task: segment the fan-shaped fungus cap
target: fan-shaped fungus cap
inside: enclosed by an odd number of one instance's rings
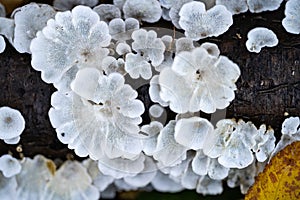
[[[159,105],[157,104],[152,105],[149,109],[149,112],[151,116],[155,118],[159,118],[163,113],[164,112],[164,108],[163,108]]]
[[[22,115],[18,110],[10,108],[11,107],[1,107],[0,110],[0,139],[7,140],[13,139],[19,137],[24,130],[25,128],[25,121]]]
[[[16,175],[16,174],[20,173],[22,167],[21,166],[18,160],[12,157],[11,155],[7,154],[0,157],[0,169],[5,177],[9,178]]]
[[[48,200],[57,199],[55,200],[77,199],[81,199],[98,200],[100,196],[99,192],[96,187],[92,185],[92,180],[87,172],[86,168],[84,168],[82,164],[76,161],[66,161],[56,172],[54,177],[48,182],[46,187],[43,199]]]
[[[272,153],[271,157],[272,157],[277,153],[288,145],[296,141],[300,141],[300,121],[299,117],[290,117],[286,119],[285,119],[282,125],[282,130],[281,128],[282,135],[280,139]]]
[[[196,192],[205,195],[214,195],[221,194],[223,191],[222,180],[214,180],[207,176],[202,176],[199,180],[197,185]]]
[[[80,156],[88,156],[97,161],[104,151],[108,157],[113,158],[123,156],[127,158],[131,158],[139,154],[142,150],[138,124],[142,122],[141,115],[144,111],[144,106],[142,102],[136,99],[137,95],[136,91],[126,84],[123,76],[117,73],[113,73],[108,76],[103,75],[93,68],[84,68],[78,72],[74,81],[71,85],[73,92],[65,93],[61,92],[57,92],[52,95],[51,103],[54,108],[50,109],[49,114],[50,120],[57,133],[59,140],[68,145],[69,149],[75,149],[75,153]],[[87,83],[86,78],[90,79]]]
[[[120,42],[123,42],[127,40],[131,39],[131,34],[132,36],[133,31],[138,30],[140,26],[138,20],[133,18],[127,18],[124,22],[121,18],[117,18],[110,21],[108,26],[109,28],[109,34],[111,35],[112,39],[116,40]]]
[[[55,19],[51,19],[47,22],[47,26],[43,30],[38,32],[36,38],[32,40],[30,48],[32,55],[32,59],[31,63],[33,68],[42,72],[42,79],[48,83],[54,83],[55,87],[61,90],[70,90],[69,86],[79,68],[88,67],[93,67],[101,70],[101,63],[103,59],[109,53],[109,49],[103,48],[110,44],[110,38],[108,27],[105,22],[100,22],[98,14],[88,7],[82,6],[77,6],[72,11],[60,12],[56,14]]]
[[[262,27],[258,27],[249,31],[247,35],[248,39],[246,42],[246,46],[248,50],[248,51],[258,53],[261,51],[261,48],[266,47],[273,47],[277,45],[278,44],[278,40],[276,35],[272,30]]]
[[[247,0],[247,2],[250,12],[255,13],[257,13],[265,11],[270,11],[277,10],[280,6],[283,0]]]
[[[227,9],[228,10],[233,14],[237,14],[247,12],[248,10],[247,0],[216,0],[216,4],[219,5],[224,5]]]
[[[98,162],[90,159],[87,159],[83,161],[83,164],[87,170],[88,173],[92,179],[92,185],[96,187],[100,192],[104,191],[114,180],[114,177],[107,175],[105,175],[101,172],[100,171],[98,167]]]
[[[153,158],[149,157],[145,157],[144,165],[144,169],[141,172],[134,176],[130,176],[124,177],[124,181],[130,185],[134,187],[144,187],[150,183],[156,175],[157,171],[157,167],[155,162],[154,162]]]
[[[4,39],[3,36],[0,35],[0,53],[4,52],[5,48],[6,48],[6,44]]]
[[[184,4],[181,9],[179,13],[180,17],[179,22],[181,28],[185,30],[185,35],[190,38],[194,40],[198,40],[204,38],[214,36],[218,36],[226,32],[233,23],[232,14],[227,10],[225,6],[221,5],[217,5],[206,11],[205,6],[202,2],[191,1],[193,2]]]
[[[83,5],[87,6],[92,7],[98,4],[98,0],[54,0],[53,5],[55,9],[62,11],[70,10],[74,7],[78,5]]]
[[[179,192],[183,190],[184,189],[182,185],[169,178],[169,176],[159,171],[157,171],[157,173],[153,180],[152,179],[151,184],[154,188],[156,190],[160,192]]]
[[[180,52],[174,59],[172,68],[166,68],[162,70],[159,76],[160,96],[162,100],[169,103],[171,110],[178,113],[193,112],[197,112],[200,110],[207,113],[213,113],[218,109],[225,109],[234,98],[234,91],[236,88],[235,83],[240,75],[239,67],[225,56],[215,56],[205,47],[200,46],[189,52]]]
[[[40,155],[38,155],[33,158],[35,159],[25,158],[25,159],[21,161],[22,169],[20,173],[15,176],[17,181],[18,185],[16,193],[17,195],[17,199],[28,200],[39,199],[43,199],[44,194],[46,186],[47,183],[50,182],[54,175],[56,168],[55,164],[50,160]]]
[[[153,158],[158,161],[162,163],[162,165],[167,166],[173,166],[182,162],[182,160],[186,159],[186,153],[188,149],[188,148],[183,146],[176,142],[174,135],[176,122],[175,120],[171,120],[161,131],[157,139],[157,144],[156,149],[153,155]]]
[[[145,165],[144,166],[145,156],[141,154],[134,159],[117,158],[111,159],[103,155],[99,158],[98,163],[98,167],[101,172],[106,175],[112,176],[116,179],[118,179],[129,176],[134,176],[141,172],[144,169]]]
[[[152,156],[155,151],[157,143],[157,139],[158,135],[163,128],[163,126],[160,122],[156,121],[152,121],[151,123],[147,125],[143,125],[141,128],[141,132],[140,133],[146,137],[144,137],[142,138],[143,150],[144,153],[149,156]]]
[[[125,18],[130,18],[130,17],[138,19],[139,21],[143,21],[151,23],[157,22],[161,17],[162,13],[162,10],[158,1],[156,0],[127,0],[124,4],[123,6],[123,10]]]
[[[113,19],[117,18],[121,18],[121,12],[119,8],[114,5],[108,4],[101,4],[97,6],[92,9],[99,15],[101,20],[107,22],[111,21]]]
[[[4,37],[8,39],[10,43],[13,43],[13,39],[14,35],[15,24],[13,19],[6,18],[4,17],[0,17],[0,33],[0,37],[2,37],[1,35],[6,36]]]
[[[31,3],[19,8],[18,7],[15,11],[14,9],[13,15],[15,23],[14,38],[13,44],[17,51],[21,53],[30,53],[30,44],[33,38],[35,38],[37,32],[46,26],[47,22],[50,18],[54,18],[54,17],[56,13],[54,9],[49,5],[45,4],[41,4]]]
[[[300,34],[300,1],[296,0],[291,0],[287,1],[285,9],[285,17],[282,22],[282,24],[286,31],[290,33],[296,34]]]
[[[203,118],[197,117],[190,117],[192,118],[184,119],[184,118],[177,121],[175,128],[175,133],[174,135],[176,142],[190,149],[196,150],[204,148],[203,147],[203,145],[205,141],[205,138],[209,136],[213,131],[214,129],[212,124],[207,120]]]

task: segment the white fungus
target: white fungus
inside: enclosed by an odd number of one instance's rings
[[[152,181],[151,180],[151,184],[154,188],[156,190],[160,192],[179,192],[183,190],[184,189],[182,185],[179,183],[177,183],[168,177],[168,175],[161,173],[163,172],[158,171],[156,175]]]
[[[282,130],[281,128],[282,135],[280,139],[272,153],[271,157],[272,157],[281,150],[285,148],[287,146],[296,141],[300,141],[300,121],[299,117],[290,117],[286,119],[285,119],[283,123],[282,124]]]
[[[280,6],[283,0],[247,0],[247,2],[250,12],[255,13],[257,13],[265,11],[270,11],[277,10]]]
[[[158,1],[156,0],[126,0],[125,4],[123,6],[123,10],[125,18],[135,18],[139,20],[139,21],[143,21],[151,23],[157,22],[161,17],[162,13],[162,10]]]
[[[185,119],[184,118],[177,121],[175,128],[175,133],[174,135],[176,142],[190,149],[196,150],[204,148],[203,147],[203,145],[205,141],[205,138],[209,136],[213,131],[214,129],[212,124],[207,120],[203,118],[197,117],[193,117]]]
[[[258,53],[261,51],[261,48],[266,47],[273,47],[277,45],[278,44],[278,40],[276,35],[272,30],[262,27],[258,27],[249,31],[247,35],[248,39],[246,42],[246,46],[248,50],[248,51]]]
[[[300,34],[300,1],[296,0],[288,0],[285,7],[285,17],[282,21],[282,24],[286,31],[290,33],[296,34]]]
[[[2,200],[18,200],[16,194],[16,190],[18,186],[17,185],[16,179],[15,177],[7,178],[1,173],[0,174],[0,195]]]
[[[15,23],[13,19],[6,18],[4,17],[0,17],[0,34],[4,36],[6,37],[4,38],[7,38],[10,43],[14,43],[13,42],[14,35]]]
[[[120,18],[116,18],[112,20],[108,23],[109,33],[111,35],[112,39],[117,40],[115,41],[123,42],[127,40],[131,39],[131,34],[132,36],[133,31],[138,30],[140,26],[138,20],[134,18],[128,18],[124,21]]]
[[[74,92],[67,93],[57,92],[52,95],[51,103],[53,107],[49,110],[49,115],[52,126],[56,129],[59,140],[64,143],[71,149],[75,149],[75,153],[80,156],[85,156],[89,155],[92,159],[98,160],[104,151],[109,158],[122,156],[130,158],[140,153],[142,148],[139,136],[139,129],[138,125],[142,120],[140,116],[144,111],[144,107],[141,101],[136,99],[137,93],[128,85],[124,83],[124,78],[121,74],[113,73],[108,76],[101,75],[95,68],[84,68],[78,72],[74,81],[71,86]],[[88,76],[89,82],[86,81]]]
[[[123,178],[129,176],[134,176],[141,172],[144,169],[145,165],[144,166],[145,157],[142,153],[134,159],[117,158],[111,159],[103,155],[99,158],[98,163],[98,167],[99,169],[103,174],[111,176],[117,179]]]
[[[121,18],[121,12],[119,8],[114,5],[108,4],[101,4],[97,6],[92,9],[100,16],[101,21],[109,22],[110,21],[113,19],[117,18]]]
[[[163,113],[164,112],[164,108],[163,108],[157,104],[152,105],[149,109],[149,112],[151,116],[155,118],[159,118]]]
[[[20,173],[16,175],[16,180],[18,185],[16,193],[17,195],[17,199],[28,200],[39,199],[43,199],[44,194],[46,185],[49,181],[50,182],[54,175],[55,171],[55,164],[50,160],[40,155],[38,155],[33,158],[35,159],[26,158],[21,162],[22,168],[21,172]]]
[[[30,53],[30,44],[33,38],[35,38],[37,32],[46,26],[47,22],[50,18],[54,18],[54,17],[56,13],[54,9],[49,5],[45,4],[41,4],[31,3],[14,10],[13,15],[15,23],[14,38],[13,45],[18,52],[23,53]]]
[[[152,101],[159,104],[160,105],[164,107],[168,106],[168,102],[165,101],[161,99],[160,95],[161,87],[164,87],[163,85],[161,86],[159,83],[159,75],[155,75],[155,77],[154,75],[150,81],[149,94],[149,95]]]
[[[98,200],[100,195],[98,189],[92,185],[92,180],[87,171],[82,164],[77,161],[66,161],[56,172],[54,177],[48,182],[45,188],[45,192],[42,199],[47,200],[53,200],[51,199],[60,200],[72,199],[93,200]]]
[[[180,17],[179,22],[181,28],[185,30],[185,35],[190,38],[194,40],[198,40],[204,38],[214,36],[218,36],[226,32],[233,23],[232,14],[227,10],[225,6],[221,5],[217,5],[206,11],[205,6],[202,2],[197,2],[193,1],[183,5],[179,13]]]
[[[18,142],[20,140],[18,139],[24,130],[25,128],[25,121],[22,115],[18,110],[8,107],[5,106],[0,108],[0,139],[9,141],[9,143],[13,143],[12,141]]]
[[[221,194],[223,191],[222,180],[214,180],[210,178],[207,176],[202,176],[199,180],[197,185],[196,192],[205,195],[214,195]]]
[[[132,38],[134,41],[132,44],[132,48],[137,54],[130,53],[126,54],[125,63],[125,69],[133,79],[137,79],[140,75],[144,79],[151,79],[152,75],[151,65],[156,66],[160,65],[164,58],[165,45],[159,37],[158,39],[155,31],[151,30],[147,32],[147,31],[143,29],[139,29],[132,33]]]
[[[98,2],[98,0],[54,0],[53,4],[54,8],[58,10],[63,11],[69,10],[78,5],[85,5],[91,7],[95,6]]]
[[[235,83],[240,75],[239,67],[225,56],[214,56],[204,47],[200,46],[189,52],[181,52],[175,56],[172,68],[166,68],[160,73],[159,77],[160,93],[159,93],[162,100],[169,103],[171,110],[178,113],[193,112],[197,112],[200,110],[207,113],[212,113],[216,111],[216,109],[222,109],[226,108],[235,96],[233,91],[237,89]]]
[[[3,175],[7,178],[9,178],[16,175],[16,174],[20,173],[22,167],[21,166],[19,162],[16,158],[14,158],[10,155],[9,154],[5,154],[0,157],[0,171],[2,171]]]
[[[143,152],[147,155],[150,156],[152,156],[155,151],[157,143],[157,137],[161,130],[162,130],[163,126],[160,122],[156,121],[152,121],[150,124],[144,125],[142,126],[140,131],[141,135],[145,135],[144,136],[142,139]]]
[[[153,155],[153,158],[158,161],[162,163],[162,165],[167,166],[173,166],[180,163],[184,160],[186,159],[186,153],[188,149],[188,148],[181,145],[175,141],[174,135],[176,122],[175,120],[171,120],[161,131],[157,139],[157,144],[156,149]]]
[[[72,11],[58,12],[55,17],[55,19],[51,19],[47,22],[47,26],[41,31],[37,32],[37,38],[33,39],[30,48],[32,55],[32,59],[31,63],[33,68],[42,72],[42,80],[48,83],[53,83],[56,88],[67,91],[71,82],[79,68],[86,67],[93,67],[101,70],[101,63],[103,59],[109,53],[109,49],[103,48],[110,44],[110,38],[108,27],[105,22],[100,22],[98,14],[88,7],[82,6],[77,6]]]
[[[216,0],[216,4],[219,5],[224,5],[227,9],[228,10],[233,14],[237,14],[246,12],[248,11],[248,7],[247,0]]]
[[[107,175],[105,175],[99,170],[97,161],[91,160],[92,159],[87,159],[83,161],[83,164],[87,170],[88,173],[92,179],[92,185],[96,187],[100,192],[104,191],[114,180],[115,178],[111,176]]]
[[[180,18],[179,14],[180,10],[184,4],[189,3],[187,2],[191,2],[194,0],[174,0],[171,2],[170,0],[171,6],[169,13],[169,17],[170,17],[173,24],[176,28],[181,29],[182,29],[182,28],[179,23],[179,18]]]
[[[4,52],[4,51],[6,47],[6,43],[3,37],[3,36],[0,35],[0,53]]]

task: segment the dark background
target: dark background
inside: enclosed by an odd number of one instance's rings
[[[288,34],[280,23],[284,17],[284,2],[278,11],[266,12],[255,14],[249,12],[234,16],[234,23],[226,33],[216,38],[211,38],[199,41],[200,43],[209,41],[218,44],[222,55],[226,56],[239,65],[241,72],[241,76],[237,82],[236,98],[227,109],[227,118],[231,118],[242,119],[246,121],[251,121],[258,127],[263,123],[272,127],[275,131],[276,138],[280,137],[281,124],[287,116],[283,116],[285,112],[289,114],[288,116],[300,116],[300,35]],[[27,54],[19,54],[7,41],[7,47],[4,53],[0,54],[0,106],[8,106],[18,109],[23,115],[26,122],[26,126],[25,130],[21,136],[21,142],[17,145],[8,145],[0,140],[0,151],[1,155],[9,152],[18,158],[23,156],[30,157],[40,154],[52,159],[83,159],[78,157],[57,139],[55,131],[50,124],[48,117],[48,111],[50,108],[50,99],[51,95],[55,90],[53,86],[43,82],[40,77],[40,73],[33,70],[30,64],[31,59],[31,55]],[[271,48],[263,48],[259,54],[248,52],[245,46],[248,31],[256,27],[265,27],[274,31],[279,40],[278,46]],[[138,194],[140,199],[181,199],[185,198],[190,199],[200,199],[201,195],[196,194],[194,191],[185,191],[185,192],[173,195],[154,192],[150,195],[147,193],[121,193],[119,198],[126,199],[135,198]],[[239,192],[238,188],[233,190],[226,187],[223,196],[217,196],[207,197],[204,199],[238,199],[243,197]],[[174,29],[169,22],[160,21],[159,23],[153,24],[143,24],[143,26],[156,26]],[[140,90],[140,98],[147,98],[147,94],[144,90]],[[35,2],[50,3],[53,1],[35,1]],[[21,152],[16,151],[18,146],[22,148]],[[105,3],[110,1],[99,1]]]

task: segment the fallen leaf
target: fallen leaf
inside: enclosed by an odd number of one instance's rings
[[[16,8],[29,1],[27,0],[0,0],[0,4],[1,3],[5,6],[6,10],[6,13],[10,13]]]
[[[286,147],[272,158],[271,162],[268,164],[262,173],[260,173],[256,179],[255,183],[249,190],[244,200],[300,200],[300,142],[295,142]]]

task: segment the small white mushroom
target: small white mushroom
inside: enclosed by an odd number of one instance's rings
[[[0,174],[0,195],[2,200],[18,200],[18,199],[16,195],[16,191],[18,186],[15,177],[7,178],[1,173]]]
[[[188,149],[188,148],[183,146],[176,142],[174,135],[176,122],[175,120],[171,120],[161,131],[157,139],[157,144],[156,149],[153,155],[154,159],[160,162],[165,166],[172,166],[176,165],[180,163],[184,160],[186,159],[186,153]]]
[[[101,4],[97,6],[92,9],[100,16],[100,20],[103,21],[108,22],[112,20],[113,19],[117,18],[121,18],[121,12],[119,8],[114,5],[108,4]]]
[[[163,113],[164,112],[164,108],[163,108],[157,104],[152,105],[149,109],[149,112],[151,116],[155,118],[159,118]]]
[[[4,140],[8,140],[9,143],[18,142],[18,140],[17,138],[21,135],[25,128],[25,121],[22,115],[18,110],[10,108],[11,107],[1,107],[0,110],[0,139]]]
[[[88,173],[92,179],[92,185],[93,185],[101,192],[105,190],[114,180],[114,177],[107,175],[105,175],[99,170],[97,161],[91,160],[92,159],[87,159],[83,161],[83,164],[87,170]]]
[[[212,124],[207,120],[203,118],[197,117],[193,117],[185,119],[184,118],[177,121],[175,128],[175,133],[174,135],[176,142],[190,149],[196,150],[201,149],[202,149],[206,138],[207,137],[212,133],[214,129]]]
[[[236,14],[243,13],[248,11],[248,7],[247,0],[216,0],[216,4],[219,5],[224,5],[232,14]]]
[[[184,189],[182,185],[179,183],[174,182],[173,180],[168,177],[168,175],[161,173],[163,172],[158,171],[156,175],[152,181],[151,180],[151,184],[154,188],[156,190],[160,192],[179,192],[183,190]]]
[[[162,13],[162,10],[158,1],[156,0],[128,0],[124,3],[123,10],[125,18],[130,18],[130,17],[138,19],[139,21],[143,21],[151,23],[157,22],[161,17]]]
[[[74,7],[78,5],[85,5],[91,7],[95,6],[98,2],[98,0],[54,0],[53,5],[54,8],[61,11],[70,10]]]
[[[258,53],[261,51],[261,48],[266,47],[273,47],[277,45],[278,44],[278,40],[276,35],[272,30],[262,27],[258,27],[249,31],[247,35],[248,39],[246,42],[246,46],[248,50],[248,51]]]
[[[277,10],[280,6],[283,0],[247,0],[247,2],[250,12],[255,13],[257,13],[265,11],[270,11]]]
[[[19,53],[30,53],[30,44],[32,39],[36,37],[36,33],[46,26],[49,19],[54,17],[56,13],[52,6],[45,4],[41,4],[31,3],[14,10],[13,15],[15,23],[14,38],[13,45]]]
[[[218,36],[226,32],[233,23],[232,14],[227,10],[225,6],[221,5],[217,5],[206,11],[205,6],[202,2],[191,1],[193,2],[184,4],[180,10],[179,15],[180,15],[179,24],[183,30],[184,28],[186,37],[188,37],[194,40],[198,40],[204,38],[214,36]]]
[[[145,156],[141,153],[138,157],[132,160],[123,158],[117,158],[111,159],[107,157],[104,155],[98,159],[98,167],[99,169],[103,174],[111,176],[117,179],[123,178],[129,176],[134,176],[141,172],[144,169],[145,165],[144,166]]]
[[[4,17],[0,17],[0,34],[4,36],[6,37],[4,38],[7,38],[10,43],[13,43],[14,34],[15,24],[13,19],[6,18]]]
[[[290,33],[296,34],[300,34],[300,1],[298,0],[288,0],[285,7],[285,18],[282,20],[282,24],[286,31]]]
[[[276,145],[275,149],[273,151],[270,159],[281,150],[285,148],[288,145],[296,141],[300,141],[300,121],[299,117],[290,117],[286,119],[285,119],[283,123],[282,124],[282,130],[281,128],[282,135],[279,141]]]
[[[21,161],[22,169],[20,173],[15,176],[18,186],[16,191],[17,197],[17,199],[28,200],[39,199],[43,199],[44,194],[46,186],[46,184],[50,182],[54,175],[56,168],[55,164],[50,160],[40,155],[38,155],[33,158],[35,159],[25,158],[25,159]]]
[[[3,53],[6,47],[6,43],[3,37],[3,36],[0,35],[0,53]]]
[[[55,17],[55,19],[51,19],[47,22],[47,26],[37,33],[37,37],[32,40],[30,47],[32,54],[31,64],[34,69],[42,72],[42,80],[48,83],[53,83],[59,89],[65,91],[70,91],[69,86],[79,68],[86,67],[92,67],[102,70],[101,65],[103,59],[108,55],[109,51],[106,47],[110,44],[111,37],[106,23],[99,20],[98,14],[88,7],[82,6],[77,6],[72,11],[58,12]]]
[[[16,174],[20,173],[22,167],[21,166],[18,160],[14,158],[10,155],[8,154],[6,154],[0,157],[0,169],[5,177],[8,178],[9,178],[16,175]]]
[[[116,6],[121,10],[122,10],[123,6],[126,1],[127,0],[113,0],[113,4]]]
[[[150,124],[142,126],[140,131],[141,135],[144,135],[144,137],[142,137],[142,141],[143,151],[147,156],[152,156],[155,151],[157,143],[157,139],[158,135],[162,129],[163,127],[163,126],[160,122],[156,121],[152,121]]]
[[[82,164],[77,161],[66,161],[56,172],[54,177],[48,182],[46,186],[44,195],[42,199],[47,200],[51,200],[55,199],[58,200],[75,199],[98,200],[100,196],[98,189],[92,185],[92,180],[87,171]]]
[[[157,103],[162,106],[164,107],[168,106],[168,102],[165,102],[165,101],[161,99],[160,94],[161,87],[164,87],[163,85],[161,86],[159,84],[159,75],[154,75],[150,81],[149,94],[150,98],[153,102]]]
[[[134,18],[127,18],[124,22],[121,18],[117,18],[112,20],[108,23],[109,33],[111,35],[112,39],[116,40],[120,42],[123,42],[127,40],[131,39],[131,34],[132,36],[133,31],[138,30],[140,26],[138,20]]]
[[[196,192],[205,195],[214,195],[221,194],[223,191],[222,180],[214,180],[207,176],[202,176],[199,180],[197,185]]]

